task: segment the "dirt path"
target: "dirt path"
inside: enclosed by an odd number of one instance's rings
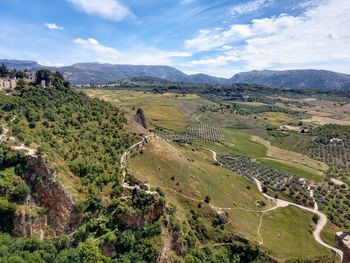
[[[206,150],[209,151],[212,155],[212,159],[213,157],[214,162],[217,162],[217,153],[214,151],[210,149],[206,148],[201,148]]]
[[[120,166],[122,170],[122,185],[124,189],[132,190],[139,189],[141,188],[137,185],[131,186],[127,183],[125,179],[127,171],[126,170],[126,163],[127,159],[128,159],[133,151],[133,150],[138,149],[145,145],[148,141],[149,139],[157,137],[153,133],[142,138],[141,141],[138,142],[129,147],[123,154],[121,157],[120,162]],[[158,195],[158,193],[159,192],[146,190],[145,192],[152,195]]]
[[[26,146],[22,143],[21,145],[17,146],[12,146],[11,149],[17,151],[26,151],[28,156],[38,157],[37,156],[37,150],[35,149],[30,148]],[[9,129],[7,127],[8,124],[4,124],[2,127],[3,130],[1,135],[0,136],[0,142],[4,142],[9,140],[14,142],[17,140],[13,137],[8,137],[8,133]],[[16,116],[15,116],[10,120],[11,124],[16,118]]]
[[[327,244],[322,240],[320,235],[327,222],[327,217],[322,213],[316,209],[309,208],[298,204],[283,200],[271,197],[267,194],[263,193],[261,183],[258,179],[254,178],[254,179],[259,190],[265,197],[269,198],[269,200],[274,201],[281,204],[282,205],[286,206],[291,205],[299,208],[303,210],[308,211],[317,215],[318,215],[319,219],[316,226],[315,230],[313,232],[314,239],[320,244],[325,247],[333,251],[340,256],[341,260],[343,259],[343,253],[342,251]]]
[[[3,142],[7,140],[7,134],[8,132],[7,125],[3,125],[2,128],[2,134],[0,136],[0,142]]]
[[[260,230],[262,225],[263,219],[264,214],[279,208],[288,207],[286,206],[291,205],[318,215],[319,219],[316,226],[315,230],[313,232],[314,239],[320,244],[325,247],[333,251],[340,256],[341,260],[343,260],[343,252],[340,250],[325,243],[321,238],[321,233],[323,229],[327,223],[327,219],[326,215],[318,211],[318,206],[313,196],[313,191],[310,186],[308,189],[310,192],[310,197],[314,200],[314,204],[315,204],[313,209],[311,208],[305,207],[301,205],[287,201],[272,197],[263,192],[262,186],[260,181],[255,177],[254,180],[260,193],[269,200],[276,203],[276,206],[266,210],[261,211],[261,215],[258,230],[258,235],[260,239],[259,245],[263,245],[263,239],[261,235]],[[217,161],[216,152],[212,150],[208,150],[212,152],[214,161]]]
[[[195,117],[195,119],[197,122],[202,123],[202,120],[201,122],[199,118],[203,115],[199,115]]]

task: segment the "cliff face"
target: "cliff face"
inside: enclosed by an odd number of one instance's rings
[[[15,220],[17,224],[22,225],[23,226],[14,226],[18,229],[25,229],[25,225],[31,228],[36,225],[49,225],[54,230],[54,234],[60,234],[69,231],[73,223],[78,223],[82,216],[75,212],[74,211],[74,199],[67,193],[63,187],[57,180],[55,171],[40,157],[27,156],[27,161],[22,178],[30,185],[31,185],[37,194],[37,202],[47,210],[47,219],[41,216],[34,221],[24,214],[20,215],[20,219]],[[21,231],[25,233],[33,234],[33,231]]]
[[[47,236],[48,236],[50,231],[47,222],[47,216],[41,216],[34,218],[32,218],[30,214],[25,211],[21,211],[19,215],[14,219],[14,233],[16,236],[27,237],[35,236],[39,236],[40,239],[42,239]]]

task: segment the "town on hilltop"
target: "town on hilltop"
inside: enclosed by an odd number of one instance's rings
[[[17,86],[24,86],[24,84],[35,84],[39,85],[43,87],[49,86],[51,81],[50,77],[51,73],[49,70],[42,69],[35,72],[29,72],[26,70],[22,71],[18,71],[15,69],[9,70],[6,65],[2,64],[0,68],[0,91],[8,93],[11,92],[17,88]],[[60,74],[57,71],[56,74]]]

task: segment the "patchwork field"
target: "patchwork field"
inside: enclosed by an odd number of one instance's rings
[[[332,124],[343,125],[350,125],[350,118],[340,119],[341,120],[328,117],[320,116],[315,116],[315,115],[310,118],[312,119],[304,119],[302,120],[303,122],[312,123],[320,125]]]

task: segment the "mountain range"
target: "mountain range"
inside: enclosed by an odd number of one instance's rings
[[[138,77],[150,77],[162,79],[175,82],[196,83],[221,84],[243,83],[263,85],[275,88],[293,88],[297,89],[306,88],[325,90],[346,89],[350,89],[350,75],[346,74],[323,70],[315,70],[311,69],[301,70],[287,70],[283,71],[265,70],[260,71],[256,70],[235,74],[231,79],[220,78],[204,74],[199,74],[189,75],[173,67],[167,66],[128,65],[114,64],[103,64],[95,62],[91,63],[78,63],[70,66],[56,67],[49,67],[43,66],[34,61],[22,60],[10,60],[0,59],[0,62],[11,68],[22,70],[26,69],[30,71],[40,68],[47,68],[61,72],[70,82],[77,85],[94,84],[101,84],[112,83],[124,79],[128,79]]]

